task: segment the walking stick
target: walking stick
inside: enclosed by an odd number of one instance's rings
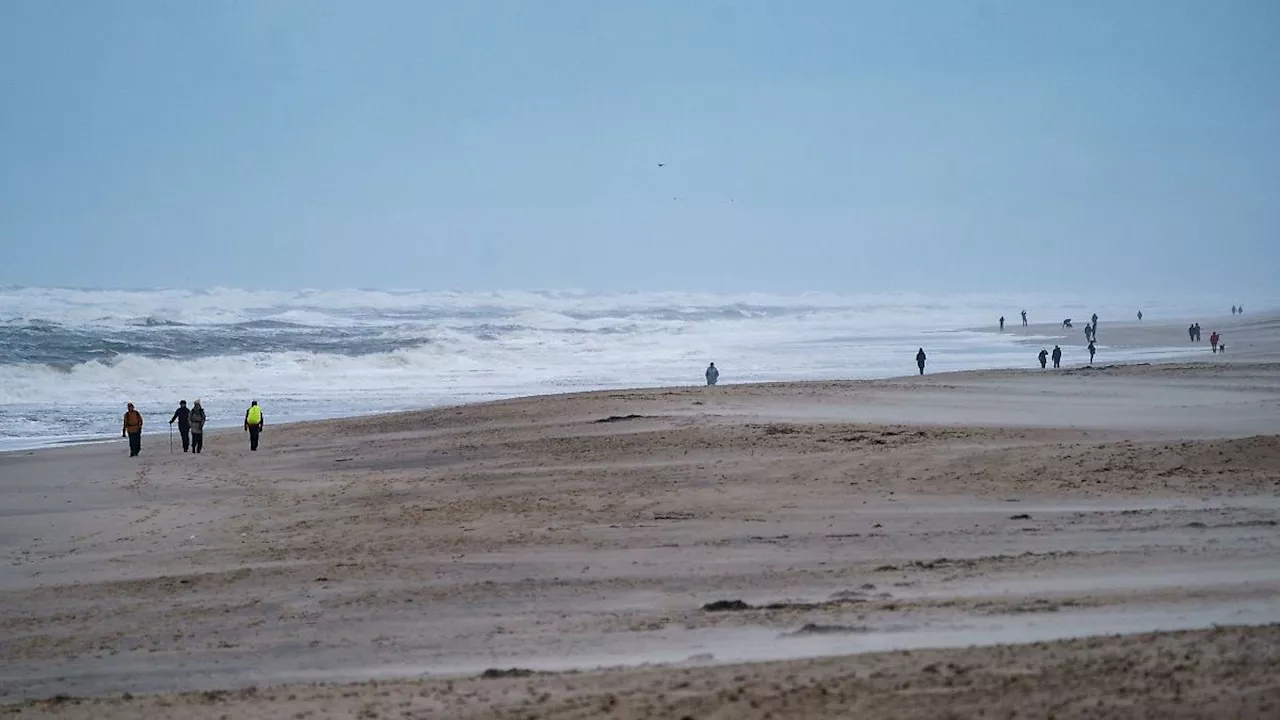
[[[169,446],[170,454],[174,453],[173,452],[172,424],[169,424]]]

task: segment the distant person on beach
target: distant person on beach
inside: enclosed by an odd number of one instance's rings
[[[1001,332],[1003,332],[1005,325],[1005,319],[1002,315],[999,319],[999,327]]]
[[[144,421],[142,415],[137,411],[132,403],[128,403],[126,412],[123,417],[122,437],[127,436],[129,441],[130,451],[130,457],[135,457],[140,453],[141,445],[141,435]]]
[[[1201,327],[1198,322],[1193,325],[1194,331],[1194,342],[1200,342],[1202,337],[1202,332]]]
[[[1054,368],[1060,368],[1060,364],[1062,356],[1062,351],[1060,346],[1055,345],[1055,348],[1051,355],[1053,362]]]
[[[1243,306],[1239,306],[1238,310],[1238,314],[1243,314]]]
[[[708,386],[715,386],[718,381],[719,374],[718,370],[712,361],[705,372],[706,382]]]
[[[1233,316],[1237,314],[1237,308],[1234,304],[1231,308],[1231,314],[1233,314]]]
[[[1195,328],[1194,323],[1188,327],[1189,341],[1194,342],[1195,340]]]
[[[1067,318],[1063,320],[1062,326],[1065,330],[1073,327],[1071,318]]]
[[[1089,363],[1092,365],[1096,351],[1095,343],[1091,341],[1088,346],[1088,349],[1090,357]]]
[[[1143,319],[1143,313],[1140,309],[1137,314],[1137,317],[1140,323]]]
[[[1092,342],[1092,326],[1086,325],[1084,329],[1084,335],[1087,342]]]
[[[1213,353],[1217,353],[1218,344],[1219,342],[1220,336],[1215,330],[1211,335],[1209,339],[1212,349]]]
[[[1046,368],[1049,352],[1043,348],[1038,355],[1038,359],[1042,370]]]
[[[1024,310],[1021,311],[1022,326],[1025,327],[1028,325],[1027,316],[1027,312]]]
[[[201,453],[203,445],[203,430],[206,419],[206,414],[200,400],[197,398],[194,402],[189,414],[189,418],[192,448],[192,453]]]
[[[922,347],[920,347],[916,356],[916,362],[919,370],[919,374],[923,375],[927,358],[926,354]]]
[[[1095,327],[1096,328],[1098,321],[1098,316],[1095,312],[1091,318],[1091,325]]]
[[[264,423],[262,411],[256,400],[254,400],[246,412],[244,427],[249,434],[250,438],[250,450],[255,452],[258,448],[260,434]]]
[[[175,411],[168,424],[172,425],[176,420],[178,427],[184,453],[188,452],[190,441],[190,411],[187,406],[185,400],[180,400],[179,406]]]

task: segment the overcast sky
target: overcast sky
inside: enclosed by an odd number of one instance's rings
[[[952,290],[1268,290],[1280,265],[1280,2],[1141,0],[634,1],[182,2],[8,0],[0,4],[0,284],[118,287],[359,287],[449,289],[550,288],[804,291]]]

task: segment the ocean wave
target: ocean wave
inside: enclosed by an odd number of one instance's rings
[[[129,324],[145,327],[185,327],[189,324],[158,317],[149,316],[137,319],[129,322]]]
[[[299,329],[309,327],[305,324],[280,320],[266,319],[261,320],[253,320],[234,323],[229,326],[234,328],[250,330],[268,330],[291,329]]]

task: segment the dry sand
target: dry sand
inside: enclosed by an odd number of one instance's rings
[[[210,436],[204,455],[170,455],[152,439],[137,460],[119,443],[0,455],[0,659],[0,710],[21,717],[254,717],[559,718],[968,717],[987,709],[995,717],[1275,717],[1280,701],[1280,599],[1280,365],[1234,361],[1048,372],[979,372],[905,379],[614,392],[530,399],[410,414],[270,428],[257,454],[237,432]],[[531,676],[478,679],[487,667],[540,671]]]

